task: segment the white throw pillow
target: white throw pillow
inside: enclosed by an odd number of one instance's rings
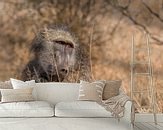
[[[8,103],[4,103],[0,104],[0,117],[49,117],[54,116],[54,112],[53,108],[48,102],[44,101],[34,101],[30,102],[18,102]]]
[[[112,117],[111,112],[108,111],[103,107],[97,103],[93,101],[74,101],[70,102],[60,102],[56,104],[55,109],[55,116],[60,117]]]
[[[32,95],[33,88],[27,88],[23,89],[1,89],[2,100],[1,101],[2,103],[15,102],[22,102],[29,101],[33,101],[34,99]]]
[[[24,87],[35,86],[36,85],[35,80],[25,81],[26,82],[16,79],[10,78],[11,83],[14,89],[20,89]]]
[[[33,90],[32,94],[35,100],[37,100],[37,96],[36,85],[35,80],[25,81],[26,82],[16,79],[10,78],[11,83],[13,87],[13,89],[22,89],[32,87],[33,89]]]

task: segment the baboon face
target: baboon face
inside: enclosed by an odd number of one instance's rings
[[[33,46],[33,49],[37,58],[37,59],[42,67],[44,72],[46,73],[48,80],[53,81],[63,81],[66,76],[67,76],[69,72],[73,67],[75,63],[75,45],[69,41],[67,41],[63,39],[59,39],[53,38],[55,34],[53,34],[53,31],[55,31],[55,30],[51,30],[52,32],[48,32],[49,37],[43,36],[44,37],[38,40],[39,39],[37,39]],[[71,36],[70,33],[69,35]],[[63,35],[65,35],[64,33]],[[62,36],[62,33],[61,34]]]
[[[74,56],[75,52],[74,48],[67,43],[66,43],[62,41],[54,41],[52,42],[48,42],[44,43],[44,47],[43,49],[40,53],[39,57],[39,61],[45,72],[50,76],[53,76],[50,78],[54,78],[58,80],[58,81],[62,81],[64,78],[68,73],[73,66],[75,62],[75,58]]]

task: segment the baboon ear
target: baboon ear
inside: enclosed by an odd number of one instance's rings
[[[42,41],[36,38],[34,38],[31,45],[30,51],[35,53],[35,54],[41,51],[42,49],[43,51],[43,46]]]

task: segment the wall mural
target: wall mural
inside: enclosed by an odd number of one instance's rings
[[[64,81],[69,82],[77,82],[82,79],[83,80],[90,81],[90,73],[88,63],[89,63],[88,58],[86,59],[83,52],[84,52],[77,39],[68,29],[66,26],[52,26],[54,27],[49,27],[42,30],[37,34],[32,43],[31,48],[31,53],[34,53],[34,57],[28,62],[23,71],[21,77],[21,79],[25,81],[34,79],[37,82],[60,82]]]
[[[152,61],[154,69],[154,81],[156,89],[157,99],[157,104],[158,112],[163,112],[163,54],[163,4],[162,0],[103,0],[45,0],[4,0],[0,2],[0,80],[3,81],[9,80],[11,77],[24,80],[34,79],[38,82],[51,82],[55,81],[66,82],[77,82],[81,79],[89,81],[105,79],[108,80],[113,80],[118,79],[122,80],[122,87],[129,96],[130,90],[130,70],[131,48],[131,43],[132,35],[135,34],[135,43],[137,47],[142,47],[146,41],[144,38],[144,32],[150,35],[149,41],[152,49]],[[135,96],[135,100],[138,102],[138,106],[144,106],[148,104],[149,100],[140,93]],[[142,89],[146,81],[142,81],[136,89]],[[144,54],[140,53],[138,59],[145,59]],[[139,109],[138,112],[144,111],[143,109]],[[143,69],[141,66],[139,70]],[[150,110],[145,111],[150,112]]]

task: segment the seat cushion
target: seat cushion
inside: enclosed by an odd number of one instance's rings
[[[104,108],[97,103],[92,101],[74,101],[72,102],[61,102],[56,104],[55,109],[55,116],[60,117],[112,117],[110,112],[106,111],[105,108]]]
[[[0,117],[49,117],[54,116],[54,112],[53,108],[48,102],[42,101],[34,101],[30,102],[21,102],[5,103],[1,103],[0,106]]]

